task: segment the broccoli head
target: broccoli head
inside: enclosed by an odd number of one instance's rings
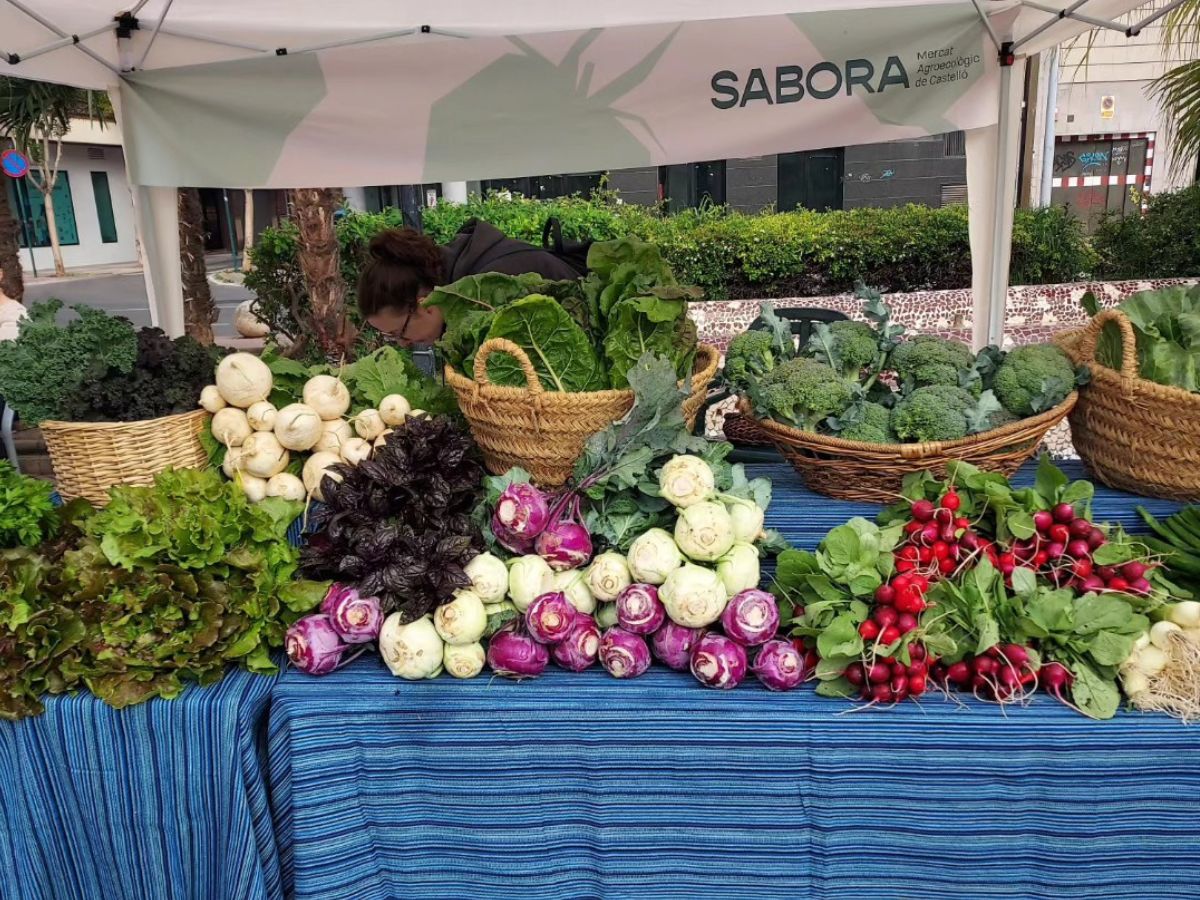
[[[895,443],[897,439],[890,426],[891,410],[879,403],[867,402],[852,407],[842,418],[842,428],[838,433],[838,437],[848,440],[870,443]]]
[[[828,365],[803,357],[797,357],[782,364],[759,379],[754,398],[757,411],[767,417],[806,430],[815,431],[819,423],[844,411],[853,399],[853,387]]]
[[[960,342],[931,335],[920,335],[899,345],[891,354],[891,365],[904,384],[913,387],[936,385],[960,386],[962,381],[973,373],[975,357],[970,348]]]
[[[769,372],[780,361],[776,349],[773,335],[769,332],[751,330],[738,335],[730,343],[726,353],[724,372],[726,380],[733,388],[744,389],[753,381]]]
[[[1049,409],[1061,403],[1072,390],[1075,382],[1074,366],[1064,352],[1053,344],[1033,344],[1017,348],[1007,354],[995,375],[993,389],[1003,407],[1017,417],[1024,418]]]
[[[841,373],[844,378],[857,380],[863,369],[875,363],[879,354],[879,336],[869,324],[853,321],[839,321],[829,324],[821,324],[816,328],[805,349],[806,355],[825,363]]]
[[[891,414],[890,423],[897,437],[904,442],[927,442],[957,440],[969,434],[969,415],[976,407],[976,399],[968,390],[952,385],[931,385],[918,388],[898,402]]]

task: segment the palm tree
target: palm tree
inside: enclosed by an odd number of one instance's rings
[[[0,295],[19,301],[23,299],[23,279],[18,240],[20,228],[9,203],[7,186],[0,183]]]
[[[1164,115],[1166,139],[1173,145],[1175,166],[1179,169],[1193,163],[1200,150],[1200,58],[1179,62],[1151,84],[1150,92],[1158,101]],[[1165,56],[1170,60],[1178,59],[1178,48],[1189,44],[1194,47],[1200,44],[1200,0],[1187,0],[1164,17],[1162,45]]]
[[[340,271],[340,253],[336,234],[334,214],[343,202],[342,190],[327,188],[304,188],[292,190],[293,215],[299,230],[299,263],[308,294],[312,328],[306,330],[305,338],[315,343],[320,354],[332,362],[350,356],[356,335],[345,309],[346,286]]]
[[[53,192],[57,185],[62,155],[63,139],[69,130],[72,111],[87,103],[87,92],[68,86],[4,77],[0,80],[0,131],[6,132],[14,147],[30,159],[31,167],[28,178],[42,195],[44,208],[56,275],[63,276],[65,272],[54,209]]]
[[[205,345],[211,345],[214,339],[213,325],[217,317],[217,310],[208,280],[205,259],[205,231],[202,206],[198,188],[185,188],[178,191],[178,204],[181,274],[184,304],[185,333]]]

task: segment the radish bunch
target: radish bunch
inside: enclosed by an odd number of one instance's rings
[[[910,698],[916,699],[925,693],[928,686],[929,670],[926,649],[921,643],[912,643],[907,648],[910,661],[907,665],[899,658],[891,656],[874,657],[872,661],[850,663],[844,673],[846,679],[859,690],[860,699],[878,703],[895,703]]]
[[[999,558],[995,545],[977,532],[969,518],[958,515],[962,502],[958,494],[949,489],[939,499],[936,505],[929,499],[920,499],[913,502],[911,508],[912,519],[904,525],[905,540],[895,550],[896,571],[902,575],[913,573],[930,581],[951,576],[962,567],[984,556],[990,559],[994,565],[998,565]]]
[[[1029,647],[1011,643],[993,646],[982,654],[965,658],[950,665],[939,663],[932,670],[932,679],[938,684],[949,689],[970,690],[977,696],[1003,703],[1025,699],[1037,689],[1040,667],[1036,652]]]

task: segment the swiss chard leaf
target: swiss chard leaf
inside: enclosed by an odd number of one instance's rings
[[[496,314],[488,333],[488,339],[505,338],[515,343],[526,352],[545,390],[573,392],[603,390],[608,384],[602,364],[589,338],[558,302],[547,296],[534,294],[513,302]],[[492,384],[523,387],[527,382],[518,362],[510,355],[497,352],[488,357],[487,375]]]

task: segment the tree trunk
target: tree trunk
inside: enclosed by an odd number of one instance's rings
[[[250,253],[254,245],[255,233],[255,224],[254,191],[245,189],[244,218],[243,259],[242,264],[243,272],[250,272],[253,267]]]
[[[179,230],[181,270],[186,334],[205,345],[211,345],[214,339],[213,324],[217,318],[217,310],[207,278],[203,214],[198,188],[185,188],[178,191]]]
[[[7,187],[0,183],[0,295],[19,301],[23,300],[23,277],[19,251],[20,224],[10,206]]]
[[[343,200],[340,189],[318,188],[305,188],[293,190],[293,212],[299,231],[299,261],[309,298],[312,317],[312,335],[323,356],[332,361],[349,356],[356,336],[345,311],[345,285],[340,272],[339,248],[336,236],[334,213]]]
[[[66,273],[57,226],[53,197],[53,187],[48,190],[43,190],[43,200],[56,277],[64,277]]]

